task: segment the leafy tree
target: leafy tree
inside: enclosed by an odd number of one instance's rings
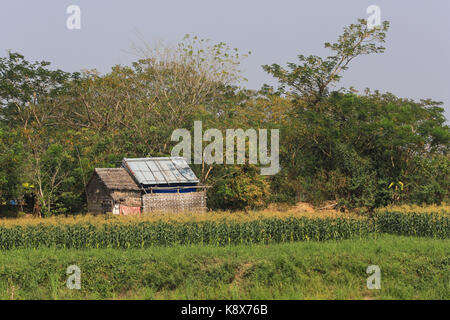
[[[20,140],[18,135],[14,131],[6,130],[0,127],[0,201],[3,203],[9,200],[22,198],[23,188],[22,184],[26,182],[25,177],[24,163],[26,158],[23,144]]]
[[[32,112],[28,112],[29,105],[35,105],[44,97],[55,96],[65,91],[65,83],[69,80],[78,78],[78,73],[71,74],[60,70],[49,70],[50,63],[45,61],[31,63],[25,59],[23,55],[13,52],[8,52],[7,57],[0,57],[0,121],[8,121],[8,126],[20,124],[25,126],[32,116]]]
[[[216,173],[213,178],[213,187],[208,194],[208,206],[213,209],[246,210],[262,208],[266,206],[270,193],[270,186],[265,177],[260,175],[259,168],[253,165],[246,164],[242,166],[232,165],[222,166],[219,174]]]
[[[313,55],[305,56],[301,54],[297,56],[301,64],[287,63],[288,70],[276,64],[268,65],[264,65],[263,69],[276,78],[280,83],[279,91],[284,94],[287,88],[291,96],[295,99],[306,100],[309,105],[314,105],[327,95],[329,86],[336,84],[341,78],[342,72],[348,69],[350,62],[359,56],[374,53],[380,53],[384,52],[385,48],[379,44],[385,41],[386,32],[389,28],[389,24],[386,20],[380,27],[369,29],[365,20],[359,19],[357,24],[352,24],[344,29],[343,33],[338,39],[336,43],[325,43],[325,47],[331,50],[335,54],[324,58]]]
[[[422,181],[428,175],[420,170],[416,162],[435,163],[434,157],[441,157],[441,165],[448,162],[447,154],[450,142],[449,127],[445,125],[441,103],[428,100],[414,101],[398,98],[391,94],[372,93],[368,90],[362,95],[351,90],[329,91],[330,87],[336,85],[351,61],[360,55],[383,52],[385,48],[380,45],[384,41],[389,24],[385,21],[380,28],[369,30],[364,20],[359,20],[359,24],[353,24],[346,28],[335,44],[326,43],[325,47],[331,49],[335,54],[324,59],[316,56],[299,56],[301,64],[288,63],[289,71],[277,65],[264,66],[265,70],[279,80],[280,86],[276,92],[266,85],[260,92],[268,97],[279,96],[289,100],[293,107],[287,110],[288,117],[282,122],[283,145],[280,156],[285,180],[295,191],[287,191],[278,178],[273,180],[277,189],[293,196],[316,203],[333,199],[342,207],[375,207],[385,205],[393,201],[424,201],[424,196],[418,197],[418,189],[432,197],[426,202],[440,202],[448,193],[431,186],[438,184]],[[388,186],[392,183],[404,182],[404,190],[400,192]],[[429,186],[426,190],[418,185],[419,180]],[[440,186],[447,185],[441,180]]]
[[[0,129],[2,133],[2,138],[10,137],[4,140],[4,148],[1,153],[1,157],[5,162],[0,171],[0,176],[8,189],[7,196],[13,198],[23,198],[24,194],[29,192],[30,186],[39,186],[34,179],[41,176],[42,172],[37,172],[35,166],[42,154],[46,152],[55,129],[51,129],[50,120],[54,120],[54,99],[65,92],[67,82],[78,78],[78,73],[72,74],[59,70],[49,70],[50,63],[45,61],[31,63],[18,53],[9,52],[6,58],[0,58]],[[35,189],[36,198],[43,199],[43,190]],[[23,187],[23,183],[27,184],[27,191]]]

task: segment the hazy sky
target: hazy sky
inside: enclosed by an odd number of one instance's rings
[[[413,99],[428,98],[445,102],[446,116],[450,120],[450,0],[379,0],[375,1],[357,0],[336,1],[332,0],[291,1],[285,0],[221,0],[132,0],[128,1],[108,0],[38,0],[2,0],[0,7],[0,55],[4,56],[8,49],[22,53],[30,60],[46,60],[52,62],[53,67],[69,71],[95,68],[101,72],[107,72],[114,64],[128,64],[137,58],[129,53],[132,43],[139,43],[138,33],[149,43],[163,41],[168,44],[177,44],[187,32],[217,42],[222,41],[245,52],[253,52],[243,63],[244,74],[249,80],[246,86],[257,89],[264,83],[274,84],[273,79],[262,70],[261,65],[275,63],[295,62],[297,54],[314,54],[324,56],[329,52],[322,46],[325,41],[335,41],[344,27],[360,18],[367,18],[366,8],[373,4],[380,6],[382,20],[389,20],[391,24],[386,43],[386,53],[362,57],[352,63],[339,86],[353,86],[360,91],[367,87]],[[81,7],[81,30],[70,30],[66,28],[67,7],[73,4]]]

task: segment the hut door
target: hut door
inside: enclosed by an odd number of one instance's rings
[[[119,215],[120,213],[120,205],[119,203],[115,203],[113,207],[113,211],[112,213],[116,215]]]

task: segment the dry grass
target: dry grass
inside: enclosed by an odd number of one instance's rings
[[[89,223],[93,224],[112,223],[126,223],[136,221],[156,221],[179,222],[220,221],[224,220],[231,221],[250,221],[262,219],[273,218],[305,217],[310,218],[350,218],[363,219],[367,216],[354,212],[342,212],[335,210],[318,210],[305,203],[299,203],[294,206],[289,206],[278,207],[272,206],[267,209],[259,211],[241,212],[219,211],[212,211],[205,213],[186,212],[168,213],[159,213],[145,214],[141,217],[117,216],[109,214],[105,215],[97,214],[99,215],[90,214],[71,216],[67,217],[61,216],[50,217],[45,219],[32,217],[14,218],[6,218],[0,219],[0,225],[10,226],[18,224],[22,225],[45,224],[68,224]],[[450,205],[446,204],[441,206],[413,206],[415,205],[391,206],[377,210],[379,211],[415,212],[420,213],[440,213],[446,215],[450,215]]]
[[[450,215],[450,204],[446,203],[443,204],[438,206],[439,205],[391,205],[377,210],[380,211],[391,211],[402,212],[409,213],[407,212],[423,213],[427,214],[432,213],[437,213],[446,215]]]
[[[136,221],[156,221],[179,222],[222,221],[250,221],[262,219],[273,218],[305,217],[312,218],[335,218],[339,217],[350,218],[364,218],[354,213],[344,213],[333,211],[316,211],[312,212],[291,210],[285,211],[279,211],[263,210],[265,211],[244,212],[212,211],[205,213],[186,212],[168,213],[161,213],[145,214],[141,217],[106,215],[96,215],[90,214],[67,217],[62,217],[36,218],[32,217],[24,218],[16,218],[0,219],[0,225],[10,226],[18,224],[22,225],[45,224],[50,224],[54,225],[63,224],[92,223],[90,224],[115,223],[124,223]]]

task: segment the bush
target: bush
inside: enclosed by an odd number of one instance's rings
[[[269,188],[269,184],[264,176],[260,176],[259,168],[253,165],[247,165],[240,166],[227,166],[222,170],[220,178],[215,179],[213,188],[208,193],[208,207],[214,209],[243,210],[258,209],[266,206],[270,195]]]

